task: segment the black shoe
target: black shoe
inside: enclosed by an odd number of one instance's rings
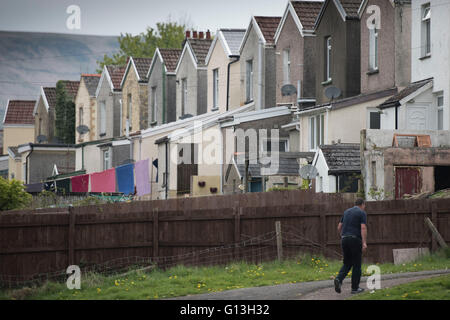
[[[334,281],[335,290],[337,293],[341,293],[341,286],[342,284],[339,279],[336,278]]]
[[[357,290],[353,290],[352,289],[351,294],[358,294],[364,292],[364,289],[363,288],[358,288]]]

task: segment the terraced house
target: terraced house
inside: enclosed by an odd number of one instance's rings
[[[89,130],[86,134],[80,134],[77,130],[76,135],[76,142],[91,141],[97,139],[101,133],[98,129],[97,124],[97,119],[100,111],[97,108],[96,90],[101,76],[100,74],[81,74],[80,83],[75,99],[75,111],[76,119],[75,128],[82,126],[87,126]]]

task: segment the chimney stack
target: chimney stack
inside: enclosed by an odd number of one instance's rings
[[[199,32],[199,39],[203,39],[204,37],[204,32],[200,31],[202,32]]]
[[[211,38],[211,34],[210,30],[207,30],[206,35],[206,39],[210,40]]]
[[[186,31],[185,33],[186,35],[186,39],[189,39],[191,36],[191,32],[190,31]]]
[[[193,39],[197,39],[198,37],[198,32],[197,31],[193,31]]]

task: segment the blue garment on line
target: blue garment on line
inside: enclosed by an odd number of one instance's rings
[[[134,164],[125,164],[127,165],[120,166],[115,168],[116,172],[116,177],[117,181],[118,191],[124,194],[125,195],[134,194],[135,190],[134,185]]]

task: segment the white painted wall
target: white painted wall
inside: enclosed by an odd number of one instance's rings
[[[444,92],[444,130],[450,130],[450,62],[449,58],[450,46],[450,2],[447,0],[412,0],[412,37],[411,41],[412,51],[412,71],[411,78],[413,82],[433,77],[434,81],[433,94]],[[421,29],[422,25],[422,6],[427,3],[431,3],[431,57],[424,59],[422,59],[422,33]]]
[[[328,174],[329,169],[324,157],[323,153],[320,148],[316,153],[315,159],[314,159],[313,163],[318,171],[318,176],[316,179],[316,192],[332,193],[336,193],[336,177]]]

